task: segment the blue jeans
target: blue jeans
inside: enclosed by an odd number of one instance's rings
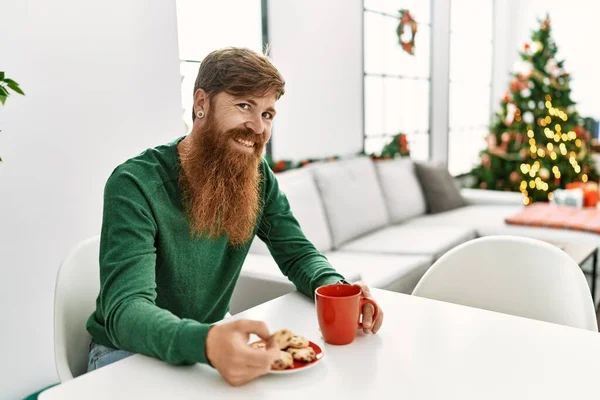
[[[123,359],[128,357],[134,354],[134,353],[128,351],[107,347],[96,343],[92,340],[90,344],[90,349],[88,357],[88,365],[87,372],[89,372],[102,367]]]

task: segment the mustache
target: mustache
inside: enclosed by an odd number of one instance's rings
[[[237,128],[231,129],[225,132],[225,136],[229,138],[243,140],[247,141],[254,142],[256,148],[262,148],[266,142],[264,134],[257,134],[252,129],[239,127]]]

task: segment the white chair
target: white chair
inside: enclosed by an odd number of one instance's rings
[[[469,306],[589,330],[598,332],[594,307],[589,287],[582,271],[575,261],[558,247],[539,240],[514,236],[489,236],[472,240],[453,248],[437,260],[423,276],[413,291],[412,295]]]
[[[99,272],[99,235],[80,242],[73,248],[61,264],[59,268],[55,289],[54,306],[54,346],[56,367],[60,381],[64,382],[85,373],[87,369],[89,346],[91,338],[86,329],[86,321],[95,309],[95,301],[98,294],[100,285]]]
[[[55,361],[59,379],[62,383],[87,372],[88,354],[91,337],[86,329],[86,322],[96,307],[95,301],[100,289],[99,266],[99,248],[100,236],[96,236],[77,243],[60,266],[56,283],[54,305],[54,341]],[[230,318],[231,314],[227,313],[225,318]]]

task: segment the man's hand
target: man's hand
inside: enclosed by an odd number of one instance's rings
[[[374,308],[371,304],[368,303],[363,306],[362,314],[363,312],[363,333],[371,333],[375,334],[381,328],[383,321],[384,313],[380,306],[378,312],[377,319],[373,322]],[[360,281],[352,284],[361,288],[363,296],[370,299],[374,300],[367,285]]]
[[[232,322],[215,325],[210,328],[206,340],[206,356],[215,369],[220,373],[227,382],[233,386],[239,386],[269,372],[271,365],[279,356],[279,350],[270,339],[270,333],[265,323],[260,321],[244,320],[239,320]],[[247,343],[251,334],[255,334],[269,343],[266,350],[253,348]]]

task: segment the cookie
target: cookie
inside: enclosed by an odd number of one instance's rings
[[[316,357],[316,353],[312,347],[299,348],[301,349],[293,348],[287,348],[287,352],[292,355],[293,359],[303,362],[312,362]]]
[[[309,341],[304,337],[299,335],[296,335],[292,336],[289,342],[289,347],[292,348],[298,348],[296,349],[304,348],[309,346]]]
[[[272,337],[275,342],[279,348],[281,350],[282,350],[286,349],[289,345],[291,339],[294,335],[293,332],[287,329],[283,329],[274,333]]]
[[[267,347],[265,342],[260,341],[258,342],[252,343],[251,346],[252,347],[256,349],[266,349],[266,347]]]
[[[272,369],[277,370],[283,370],[288,368],[292,366],[293,364],[293,358],[291,354],[285,351],[280,351],[280,357],[274,361],[272,365],[271,366]]]

